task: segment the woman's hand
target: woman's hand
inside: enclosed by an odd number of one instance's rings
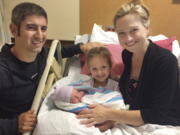
[[[85,124],[88,127],[94,126],[96,124],[104,122],[108,120],[108,115],[111,115],[108,112],[109,108],[105,107],[101,105],[97,104],[98,105],[90,105],[89,108],[91,109],[88,109],[84,110],[77,115],[77,118],[87,118],[86,120],[82,120],[81,123],[81,124]]]
[[[95,125],[95,127],[99,128],[100,131],[103,132],[114,127],[114,121],[106,121],[100,124]]]

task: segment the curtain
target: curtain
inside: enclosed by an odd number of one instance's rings
[[[8,34],[8,30],[5,17],[5,10],[4,5],[5,7],[4,0],[0,0],[0,45],[3,45],[5,43],[10,43],[11,41],[10,35]]]

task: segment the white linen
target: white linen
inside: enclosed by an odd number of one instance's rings
[[[134,127],[126,125],[117,125],[112,129],[102,133],[96,128],[95,127],[87,128],[83,125],[79,124],[79,119],[75,118],[75,114],[62,111],[58,109],[55,109],[55,107],[49,97],[51,95],[52,91],[51,91],[46,98],[42,104],[38,117],[38,122],[34,132],[33,135],[180,135],[180,126],[174,127],[176,126],[163,126],[159,125],[147,124],[143,126],[138,127]],[[69,83],[74,81],[77,80],[87,79],[87,76],[83,75],[79,75],[80,71],[80,65],[79,58],[75,56],[70,62],[70,67],[68,75],[69,76],[64,78],[59,81],[60,82],[65,85],[69,84]],[[180,67],[180,49],[179,44],[177,40],[174,40],[172,48],[172,52],[178,59],[179,69]],[[150,37],[153,41],[162,40],[168,38],[163,35],[160,35],[156,36]]]
[[[176,57],[176,58],[180,57],[180,46],[178,40],[174,40],[176,41],[173,41],[172,46],[172,52]],[[157,41],[166,39],[169,38],[164,35],[160,34],[161,35],[153,36],[152,36],[147,37],[153,41]],[[180,65],[180,62],[179,63]]]
[[[36,127],[33,133],[33,135],[87,135],[101,135],[101,133],[98,129],[94,127],[88,128],[83,125],[82,126],[79,122],[80,120],[76,118],[75,114],[67,112],[62,111],[58,109],[56,109],[52,101],[50,96],[51,96],[53,91],[50,91],[49,93],[43,102],[41,107],[37,118],[38,120]],[[89,79],[89,77],[85,75],[76,74],[76,76],[70,76],[62,78],[62,79],[55,83],[54,87],[55,86],[60,83],[63,85],[66,85],[77,80],[81,80],[85,79],[85,80]]]
[[[112,129],[109,131],[108,132],[107,130],[107,134],[105,134],[106,132],[104,132],[104,134],[105,135],[180,135],[180,127],[167,126],[163,126],[154,124],[147,124],[142,126],[136,127],[134,127],[126,125],[118,124],[120,125],[117,125]]]
[[[74,114],[72,113],[64,112],[59,110],[53,109],[55,110],[52,110],[43,114],[33,135],[180,135],[180,127],[166,126],[156,125],[151,124],[147,124],[143,126],[138,127],[134,127],[126,125],[117,125],[112,129],[110,131],[110,129],[104,132],[100,132],[97,128],[93,127],[88,128],[83,125],[79,124],[80,120],[76,118]]]
[[[52,93],[52,91],[50,91],[50,92],[42,104],[40,111],[38,115],[38,120],[37,125],[34,131],[33,135],[180,135],[180,127],[170,126],[163,126],[159,125],[147,124],[143,126],[138,127],[134,127],[126,125],[117,125],[112,129],[110,131],[110,129],[102,133],[97,128],[93,127],[88,128],[85,126],[80,124],[80,120],[76,118],[75,114],[67,112],[65,112],[55,108],[55,106],[53,105],[50,97]],[[58,81],[58,83],[63,83],[61,84],[66,85],[78,79],[87,79],[88,77],[89,76],[81,75],[75,75],[77,76],[72,76],[66,77]]]
[[[74,56],[70,59],[69,64],[69,69],[68,76],[75,76],[79,74],[80,74],[81,69],[80,66],[80,60],[79,56]]]
[[[89,34],[86,34],[82,35],[76,35],[75,40],[75,44],[81,43],[85,44],[89,42],[90,38],[90,35]]]
[[[116,32],[107,31],[107,32],[102,29],[101,27],[96,24],[94,24],[91,35],[90,40],[90,42],[99,42],[107,44],[119,44],[118,36],[117,36]]]

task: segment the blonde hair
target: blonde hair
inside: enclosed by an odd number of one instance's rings
[[[103,47],[95,47],[91,49],[90,49],[87,54],[87,63],[89,67],[89,62],[90,62],[92,58],[99,56],[104,58],[106,60],[110,67],[112,67],[111,54],[107,48]]]
[[[148,27],[150,23],[150,14],[148,8],[143,4],[143,0],[132,0],[132,1],[121,6],[121,7],[117,12],[114,17],[113,23],[114,21],[114,27],[116,27],[116,23],[118,19],[128,14],[136,14],[140,16],[142,23],[145,27]]]

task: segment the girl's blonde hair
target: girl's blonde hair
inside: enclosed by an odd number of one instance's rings
[[[108,63],[110,67],[112,67],[111,54],[107,48],[103,47],[95,47],[91,49],[90,49],[87,54],[87,64],[89,67],[89,64],[92,58],[99,56],[102,57],[107,60],[107,64]]]
[[[142,23],[145,27],[148,27],[150,23],[150,14],[148,8],[143,4],[143,0],[132,0],[132,1],[126,4],[122,5],[120,9],[117,12],[114,17],[113,24],[114,22],[114,27],[116,27],[116,23],[118,19],[128,14],[136,14],[140,16]]]

